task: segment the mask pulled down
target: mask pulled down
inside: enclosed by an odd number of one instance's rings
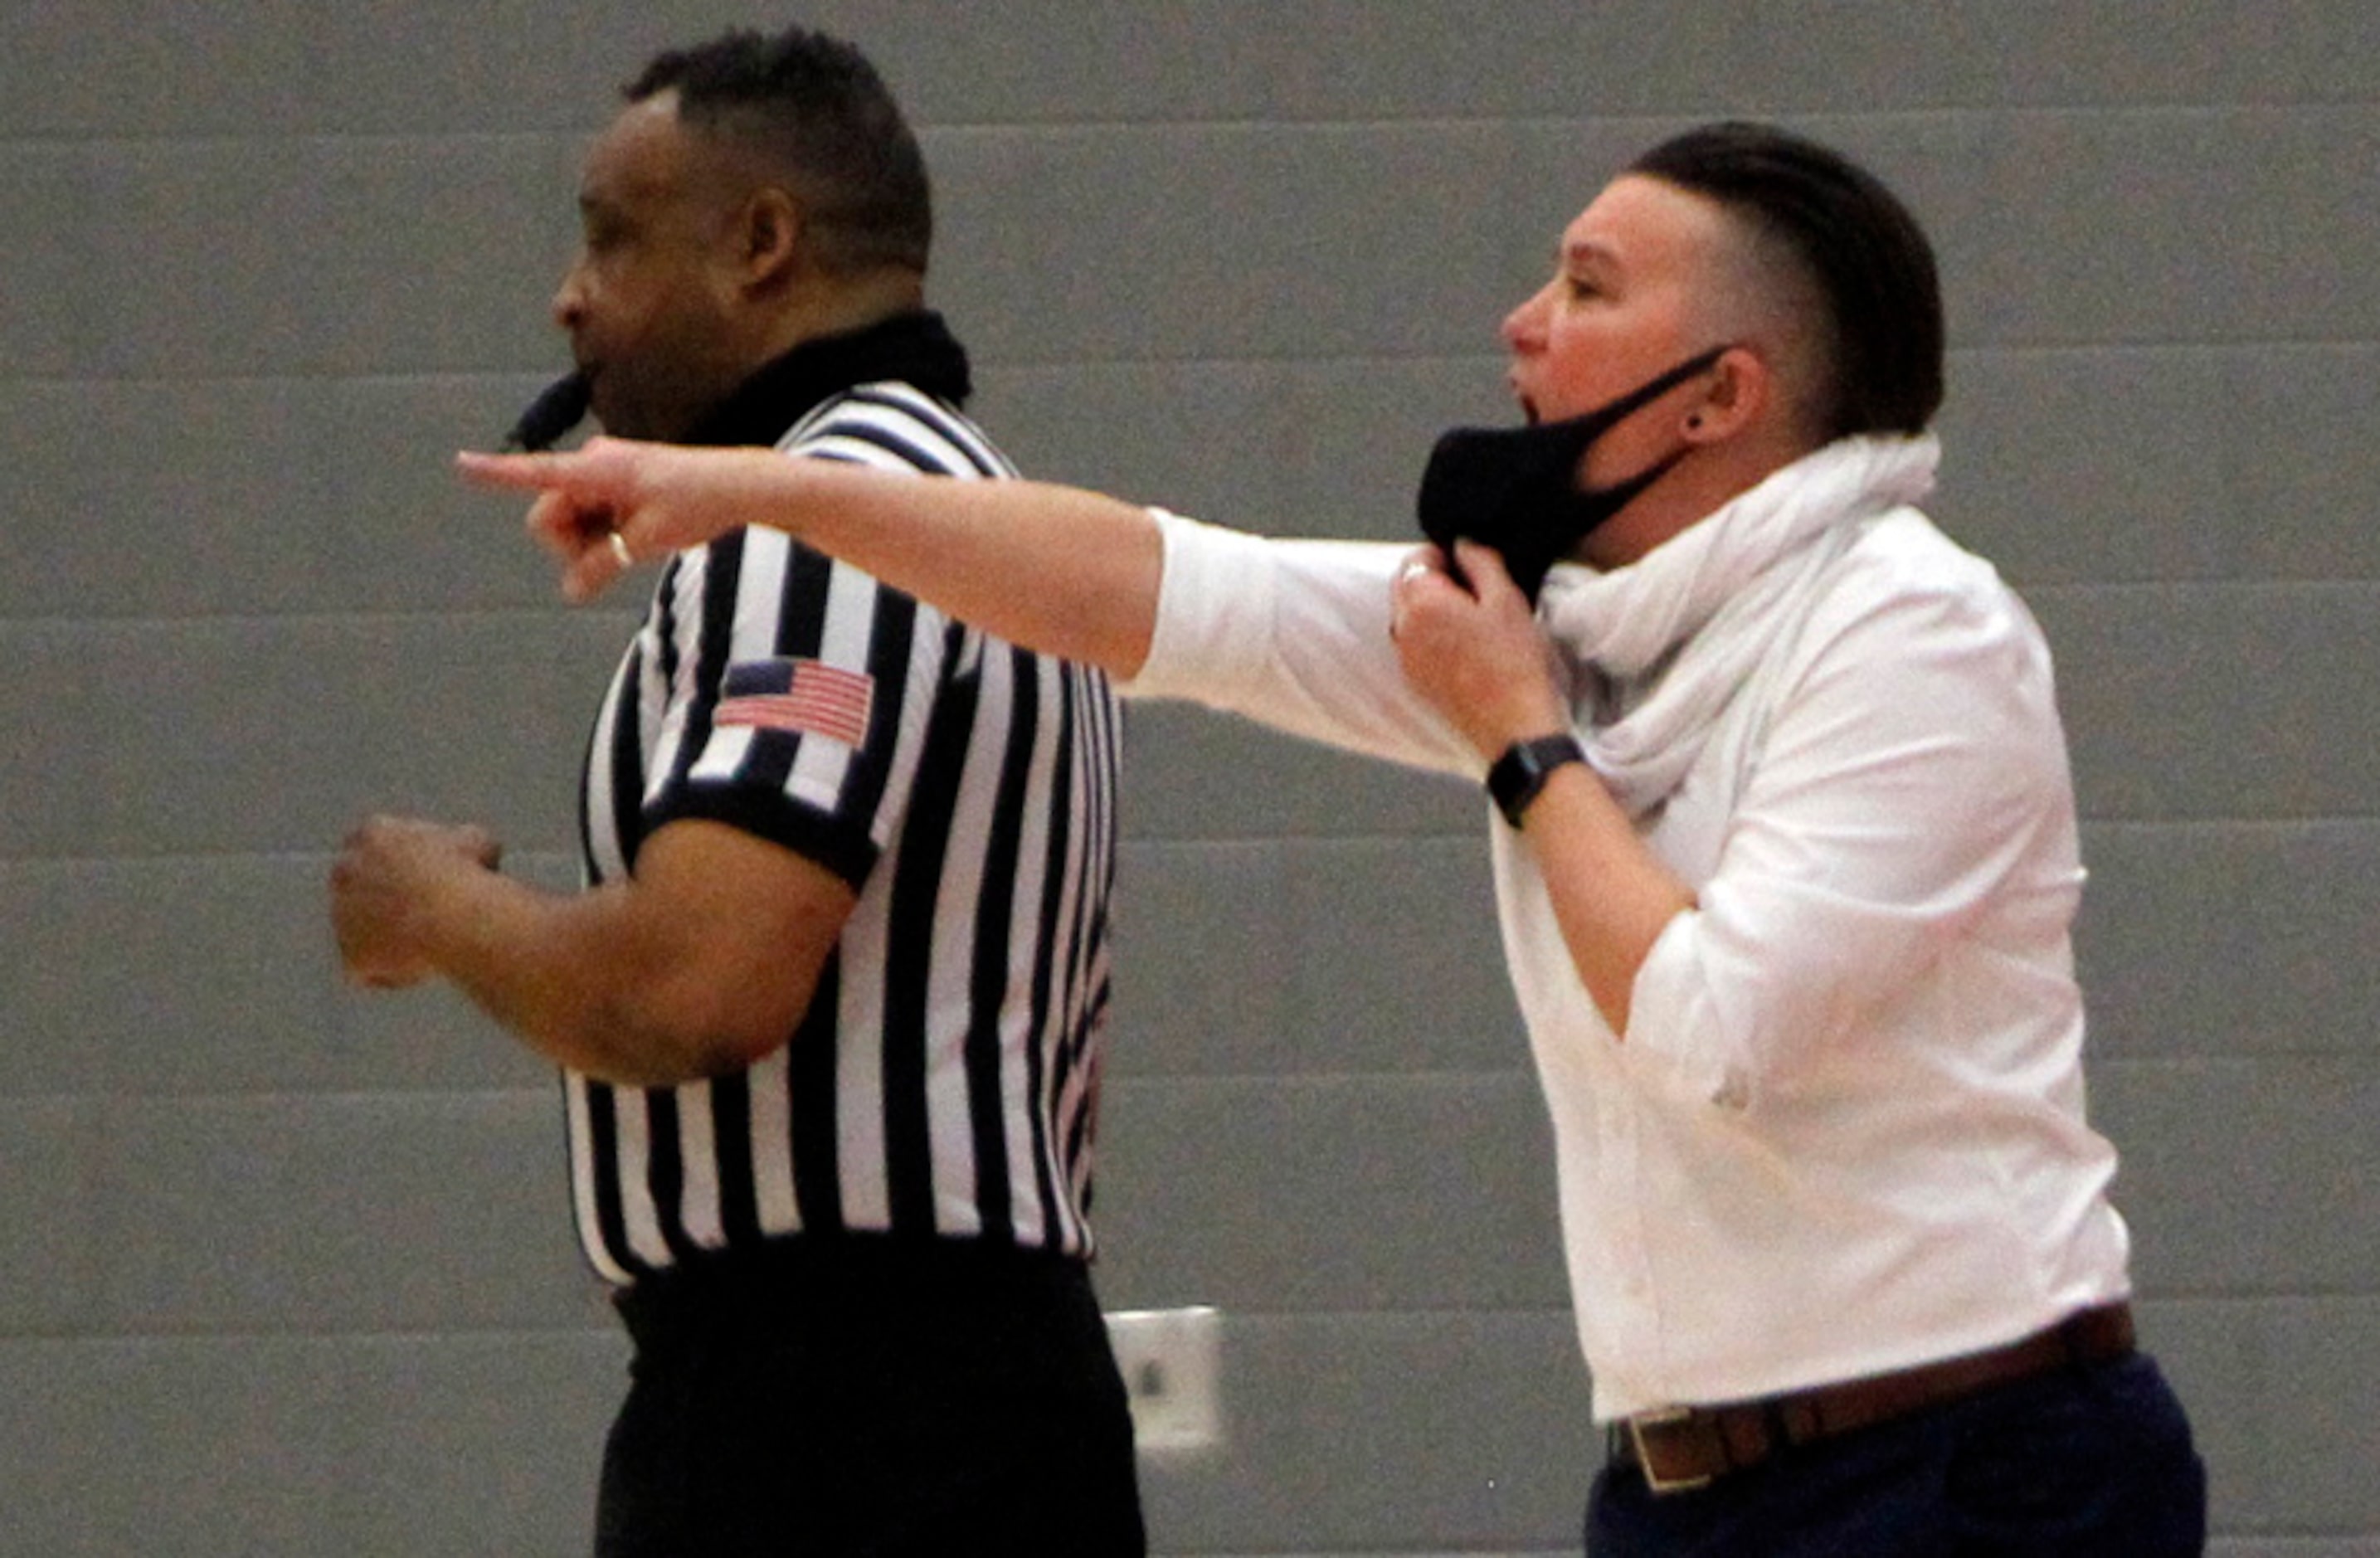
[[[1578,467],[1597,437],[1670,390],[1710,368],[1728,348],[1723,345],[1698,355],[1600,408],[1561,421],[1512,429],[1456,428],[1441,435],[1431,452],[1416,498],[1417,516],[1424,534],[1451,556],[1457,536],[1487,545],[1500,554],[1512,579],[1534,603],[1551,565],[1570,555],[1584,539],[1670,470],[1687,453],[1683,447],[1626,481],[1591,491],[1578,486]]]

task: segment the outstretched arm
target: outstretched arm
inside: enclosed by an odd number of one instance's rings
[[[792,459],[763,450],[704,450],[597,437],[569,455],[458,456],[458,468],[473,481],[536,493],[528,520],[531,534],[561,560],[565,594],[583,602],[607,587],[632,561],[698,544],[745,525],[771,526],[1014,644],[1131,676],[1149,652],[1162,565],[1162,542],[1154,518],[1139,507],[1082,490],[1036,482],[941,481],[820,459]]]

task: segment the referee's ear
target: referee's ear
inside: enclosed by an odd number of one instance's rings
[[[797,200],[783,187],[766,184],[754,191],[747,200],[740,213],[736,236],[737,258],[747,287],[755,291],[780,285],[795,270],[804,231],[803,211]]]

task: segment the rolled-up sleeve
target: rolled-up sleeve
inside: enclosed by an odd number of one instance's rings
[[[1884,591],[1870,604],[1819,614],[1803,642],[1708,880],[1696,883],[1697,904],[1668,926],[1638,971],[1625,1046],[1710,1101],[1742,1107],[1830,1042],[1856,1042],[1894,1003],[1910,998],[1953,946],[1991,954],[1995,938],[2015,950],[2061,934],[2082,879],[2073,846],[2070,789],[2046,646],[2029,615],[1996,581],[1968,588]]]
[[[1400,763],[1475,776],[1480,763],[1465,744],[1406,683],[1389,635],[1390,590],[1395,569],[1414,548],[1402,543],[1272,540],[1153,510],[1163,540],[1163,569],[1149,655],[1135,677],[1119,688],[1127,697],[1183,699],[1233,712],[1290,734]]]

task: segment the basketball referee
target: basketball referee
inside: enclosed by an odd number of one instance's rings
[[[546,895],[497,873],[495,845],[480,830],[377,817],[351,834],[332,875],[333,919],[349,977],[382,988],[443,976],[564,1071],[575,1207],[585,1255],[612,1287],[636,1347],[632,1385],[606,1445],[597,1524],[598,1558],[753,1553],[1141,1553],[1130,1418],[1087,1270],[1096,1105],[1106,1003],[1120,713],[1103,676],[975,632],[774,530],[733,534],[671,557],[597,718],[584,769],[585,893]],[[796,29],[771,38],[739,32],[653,60],[589,153],[580,193],[584,245],[554,300],[589,408],[611,433],[784,452],[962,481],[1013,475],[1009,463],[959,410],[970,389],[966,355],[923,300],[931,218],[919,149],[875,70],[849,45]]]

